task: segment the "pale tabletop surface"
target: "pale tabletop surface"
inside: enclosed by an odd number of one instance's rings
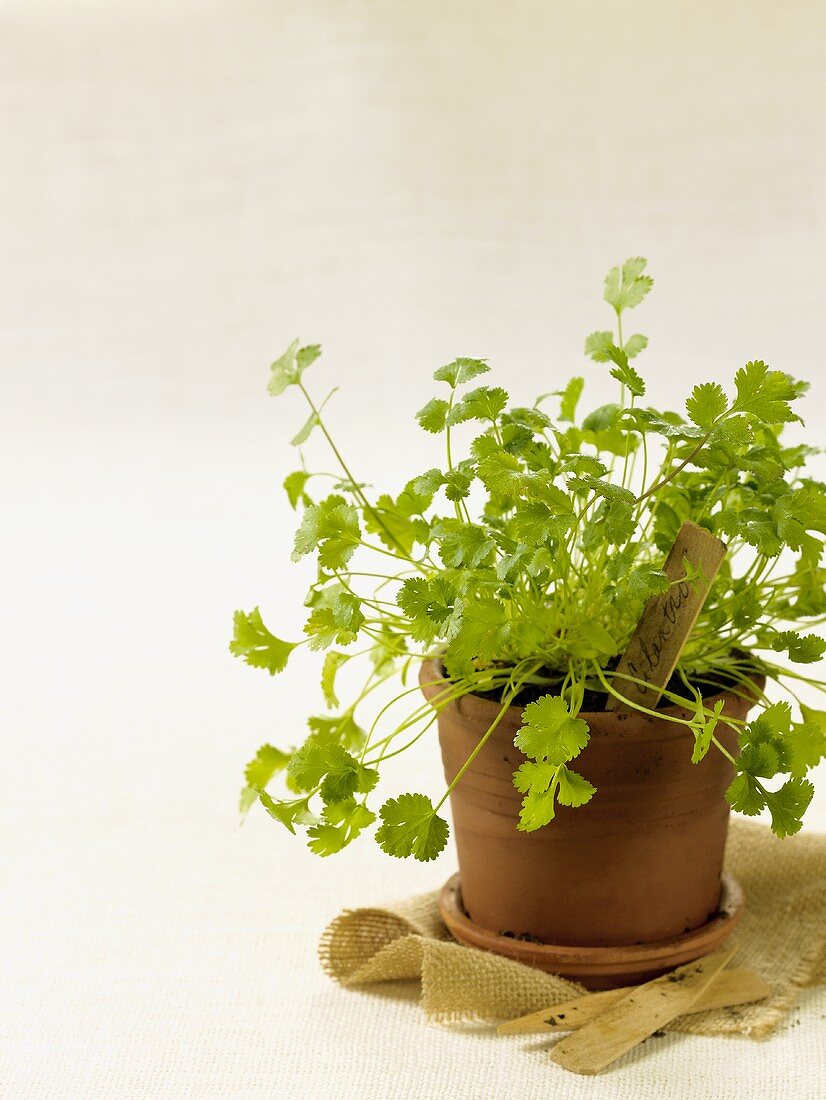
[[[610,393],[601,370],[582,361],[582,337],[606,321],[599,298],[604,269],[628,255],[647,253],[658,285],[645,310],[651,399],[680,402],[695,380],[721,378],[755,356],[813,381],[807,421],[821,434],[826,400],[823,348],[824,7],[806,3],[729,5],[315,2],[55,4],[0,3],[0,222],[4,275],[0,306],[4,593],[0,879],[0,1094],[11,1098],[386,1097],[813,1098],[824,1094],[824,993],[807,993],[785,1029],[764,1044],[673,1036],[651,1041],[618,1068],[593,1081],[566,1076],[535,1044],[425,1025],[410,987],[378,994],[342,992],[315,963],[316,938],[337,910],[436,888],[455,868],[452,850],[429,866],[390,860],[369,840],[323,863],[258,811],[239,829],[235,808],[242,764],[264,739],[287,745],[300,737],[305,713],[320,707],[314,660],[304,657],[279,681],[235,663],[226,651],[232,610],[256,604],[287,638],[300,631],[303,569],[287,562],[294,519],[278,486],[297,459],[286,441],[304,417],[291,395],[276,403],[265,396],[267,364],[297,334],[326,344],[317,384],[342,384],[331,417],[355,467],[391,487],[439,460],[411,417],[431,394],[430,370],[457,354],[486,355],[515,395],[527,398],[585,372],[594,405]],[[387,777],[387,791],[442,789],[432,741]],[[826,774],[809,823],[826,829]]]

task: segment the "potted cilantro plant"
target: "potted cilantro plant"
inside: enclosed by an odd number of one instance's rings
[[[626,332],[627,315],[652,288],[644,259],[633,259],[608,272],[604,294],[614,326],[587,337],[584,351],[617,380],[617,401],[578,415],[584,384],[579,376],[526,406],[512,406],[506,389],[478,382],[490,369],[483,359],[458,358],[434,372],[438,391],[416,415],[421,428],[434,437],[433,465],[394,489],[375,490],[348,465],[306,380],[321,348],[294,343],[272,366],[269,392],[301,394],[310,414],[293,443],[321,436],[337,465],[335,484],[303,465],[283,482],[291,504],[300,514],[293,558],[315,557],[318,569],[307,595],[304,639],[285,641],[269,631],[257,609],[236,613],[231,651],[251,665],[278,674],[299,645],[321,653],[321,693],[329,712],[308,717],[308,735],[278,731],[286,747],[263,746],[247,766],[241,811],[257,802],[292,833],[303,827],[315,854],[331,856],[377,822],[376,841],[391,855],[432,861],[448,842],[445,804],[451,797],[464,911],[480,929],[546,943],[601,948],[669,941],[705,926],[718,904],[729,807],[751,816],[767,809],[778,838],[797,832],[813,791],[806,774],[824,755],[826,716],[799,701],[799,685],[817,683],[805,669],[823,655],[826,643],[810,630],[826,618],[822,550],[826,524],[826,488],[805,471],[813,448],[785,438],[806,385],[755,360],[738,369],[728,386],[712,380],[693,386],[681,411],[658,410],[645,403],[645,383],[632,362],[647,348],[646,336]],[[616,666],[647,603],[677,583],[663,572],[664,558],[687,519],[726,542],[727,554],[657,707],[629,702]],[[436,794],[405,791],[395,759],[438,722],[447,786]],[[374,789],[384,768],[399,793],[375,805]],[[345,695],[340,685],[359,664],[365,669],[361,686]],[[778,700],[766,696],[767,681],[783,690]],[[386,684],[396,679],[400,686],[388,702]]]

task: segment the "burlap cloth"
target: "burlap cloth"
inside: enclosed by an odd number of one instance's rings
[[[422,1008],[427,1018],[436,1022],[501,1021],[540,1009],[585,991],[579,985],[493,954],[460,945],[451,939],[438,914],[438,891],[380,908],[345,910],[326,929],[318,946],[322,966],[329,976],[348,988],[402,979],[421,979]],[[786,1016],[802,987],[826,982],[826,834],[803,834],[780,841],[764,826],[739,820],[731,822],[725,865],[745,889],[747,908],[736,934],[738,952],[732,965],[754,969],[773,988],[771,996],[760,1003],[692,1014],[672,1023],[671,1029],[694,1034],[764,1037]]]

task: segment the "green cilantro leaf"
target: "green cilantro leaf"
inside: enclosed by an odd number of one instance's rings
[[[702,714],[702,699],[698,698],[699,719],[694,725],[695,743],[691,758],[692,763],[699,763],[707,754],[711,745],[713,736],[725,703],[722,699],[717,701],[714,706],[712,715],[707,717]]]
[[[484,360],[469,358],[459,358],[434,371],[434,380],[447,382],[453,388],[465,383],[482,374],[487,372],[491,369]]]
[[[291,440],[290,442],[292,446],[300,446],[307,441],[312,431],[319,423],[319,418],[316,413],[312,413],[301,428]]]
[[[514,786],[525,795],[522,804],[518,828],[522,831],[531,832],[548,824],[555,817],[555,801],[559,766],[550,764],[546,761],[525,761],[514,775]]]
[[[412,636],[417,640],[428,644],[447,633],[457,607],[457,593],[446,578],[437,576],[431,579],[420,577],[406,579],[397,594],[397,603],[411,621],[410,628]]]
[[[246,784],[240,795],[240,811],[244,815],[257,799],[259,790],[266,788],[276,773],[282,770],[287,766],[291,754],[284,752],[268,744],[259,747],[256,755],[246,766],[244,773]]]
[[[449,404],[445,399],[433,398],[416,414],[416,418],[423,429],[431,433],[436,434],[444,430],[446,425],[449,408]]]
[[[310,476],[305,470],[299,470],[290,474],[284,479],[283,486],[287,494],[290,503],[293,509],[297,508],[299,502],[310,503],[305,493],[305,487]]]
[[[312,611],[304,627],[305,632],[309,637],[309,648],[316,651],[326,649],[335,644],[345,646],[353,643],[365,621],[358,599],[351,593],[344,591],[338,591]]]
[[[464,567],[473,569],[482,565],[491,555],[495,545],[483,527],[450,519],[441,521],[433,527],[432,534],[439,547],[439,554],[445,565],[455,568]]]
[[[626,351],[612,344],[604,350],[606,358],[616,364],[610,372],[611,376],[627,387],[630,393],[635,397],[642,397],[645,392],[645,385],[641,377],[634,367],[630,366]]]
[[[800,778],[809,770],[817,766],[826,754],[826,712],[815,710],[801,704],[801,711],[804,721],[791,727],[788,737],[789,749],[789,771],[793,777]]]
[[[728,400],[722,388],[718,383],[710,382],[695,386],[690,397],[686,399],[686,409],[689,417],[692,422],[702,428],[709,429],[728,410]]]
[[[560,421],[574,423],[578,404],[584,388],[584,378],[576,376],[570,379],[563,391],[559,391],[557,395],[561,398],[560,405]]]
[[[295,536],[293,559],[297,561],[303,556],[317,550],[320,564],[326,569],[338,569],[346,565],[361,540],[361,532],[356,508],[345,501],[342,496],[332,495],[317,505],[309,505],[305,509],[301,524]]]
[[[597,789],[580,775],[561,764],[555,765],[545,760],[537,762],[531,761],[524,762],[514,775],[514,786],[527,797],[523,799],[518,828],[522,831],[531,832],[548,824],[555,817],[555,802],[571,807],[578,807],[588,802]]]
[[[308,720],[308,725],[312,733],[329,743],[340,744],[349,751],[354,752],[361,750],[366,740],[366,733],[355,721],[351,709],[339,716],[311,716]]]
[[[562,765],[559,769],[557,777],[558,781],[557,800],[562,805],[572,807],[578,807],[587,803],[596,792],[596,788],[582,776]]]
[[[295,834],[295,824],[311,824],[317,820],[314,815],[310,812],[307,799],[301,799],[289,801],[275,801],[266,791],[262,790],[257,793],[259,801],[270,816],[285,826],[289,832]]]
[[[443,483],[445,479],[444,475],[440,470],[433,468],[415,478],[409,483],[415,493],[431,500],[434,495]]]
[[[609,357],[607,353],[608,349],[614,346],[614,335],[609,331],[598,331],[591,334],[586,338],[584,350],[586,355],[596,362],[605,362],[609,361]]]
[[[323,822],[315,825],[307,830],[310,849],[316,854],[324,857],[337,853],[358,836],[367,827],[375,821],[375,816],[367,807],[351,798],[347,798],[336,803],[331,803],[325,806]]]
[[[376,833],[376,840],[387,854],[401,858],[411,856],[420,861],[434,860],[446,846],[449,830],[447,822],[437,815],[430,799],[422,794],[402,794],[397,798],[386,801],[380,810],[382,823]]]
[[[754,816],[758,814],[764,809],[766,802],[763,789],[753,777],[744,771],[737,774],[725,793],[725,797],[734,810],[749,816]]]
[[[619,313],[640,304],[653,285],[653,278],[643,274],[647,263],[645,259],[638,257],[626,261],[621,267],[611,268],[605,280],[604,299]]]
[[[786,651],[791,662],[804,664],[818,662],[826,651],[826,640],[814,634],[802,635],[794,631],[777,632],[772,639],[772,648],[776,651]]]
[[[271,634],[264,624],[258,606],[248,613],[239,610],[234,613],[234,635],[229,647],[232,654],[241,657],[249,666],[266,669],[272,675],[283,670],[287,664],[290,654],[296,647],[298,643],[288,643]]]
[[[295,339],[284,354],[271,365],[271,375],[268,386],[268,390],[271,395],[278,396],[290,385],[299,383],[303,373],[321,354],[321,347],[317,345],[311,345],[299,348],[300,341]]]
[[[328,736],[317,734],[311,734],[291,757],[288,766],[288,775],[294,788],[299,791],[313,791],[319,786],[331,765],[331,755],[340,747],[330,740]]]
[[[350,659],[350,655],[333,650],[326,653],[322,668],[321,681],[321,688],[325,703],[330,709],[337,708],[340,703],[335,691],[335,680],[338,669]]]
[[[777,424],[799,419],[788,404],[800,395],[800,390],[788,374],[778,371],[770,371],[763,361],[751,361],[735,373],[737,397],[733,407],[736,411],[746,413],[766,424]]]
[[[451,418],[451,423],[458,423],[473,419],[490,422],[495,424],[506,407],[508,399],[508,393],[501,387],[480,386],[466,394],[459,404],[453,407]]]
[[[800,830],[802,823],[802,817],[812,798],[814,791],[813,785],[807,780],[799,778],[788,779],[777,792],[766,792],[766,803],[771,814],[772,830],[778,837],[783,838],[794,834]]]
[[[647,347],[648,343],[647,337],[641,334],[634,334],[625,342],[623,350],[629,359],[635,358],[638,355]]]
[[[522,715],[522,725],[514,740],[515,746],[527,756],[556,765],[562,764],[579,755],[589,740],[589,727],[583,719],[571,716],[568,706],[560,696],[546,695],[524,707]]]
[[[329,803],[339,802],[349,798],[356,793],[370,793],[378,780],[378,772],[359,763],[353,756],[340,746],[332,746],[328,754],[328,769],[321,784],[321,796],[324,801]]]
[[[490,492],[505,496],[519,497],[527,478],[518,457],[503,450],[496,450],[491,453],[480,462],[478,468],[478,474],[481,481]]]

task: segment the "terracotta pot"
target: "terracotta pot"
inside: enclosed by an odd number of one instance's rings
[[[458,852],[463,909],[480,929],[557,945],[601,947],[655,943],[679,937],[710,922],[718,911],[729,810],[723,794],[734,776],[731,764],[713,748],[697,766],[691,762],[693,735],[683,726],[635,713],[624,715],[606,712],[583,714],[592,731],[589,744],[572,766],[598,789],[588,804],[577,808],[559,807],[552,823],[530,834],[516,830],[522,796],[513,788],[512,775],[525,758],[512,743],[521,722],[521,707],[511,707],[451,795],[454,836]],[[438,722],[446,779],[451,782],[499,711],[495,703],[468,695],[442,710]],[[723,715],[743,719],[754,701],[724,692],[706,702],[724,698]],[[441,671],[437,661],[425,662],[419,676],[427,699],[438,693]],[[737,751],[736,733],[721,721],[716,734],[733,755]],[[663,712],[688,717],[689,711],[672,706]]]

